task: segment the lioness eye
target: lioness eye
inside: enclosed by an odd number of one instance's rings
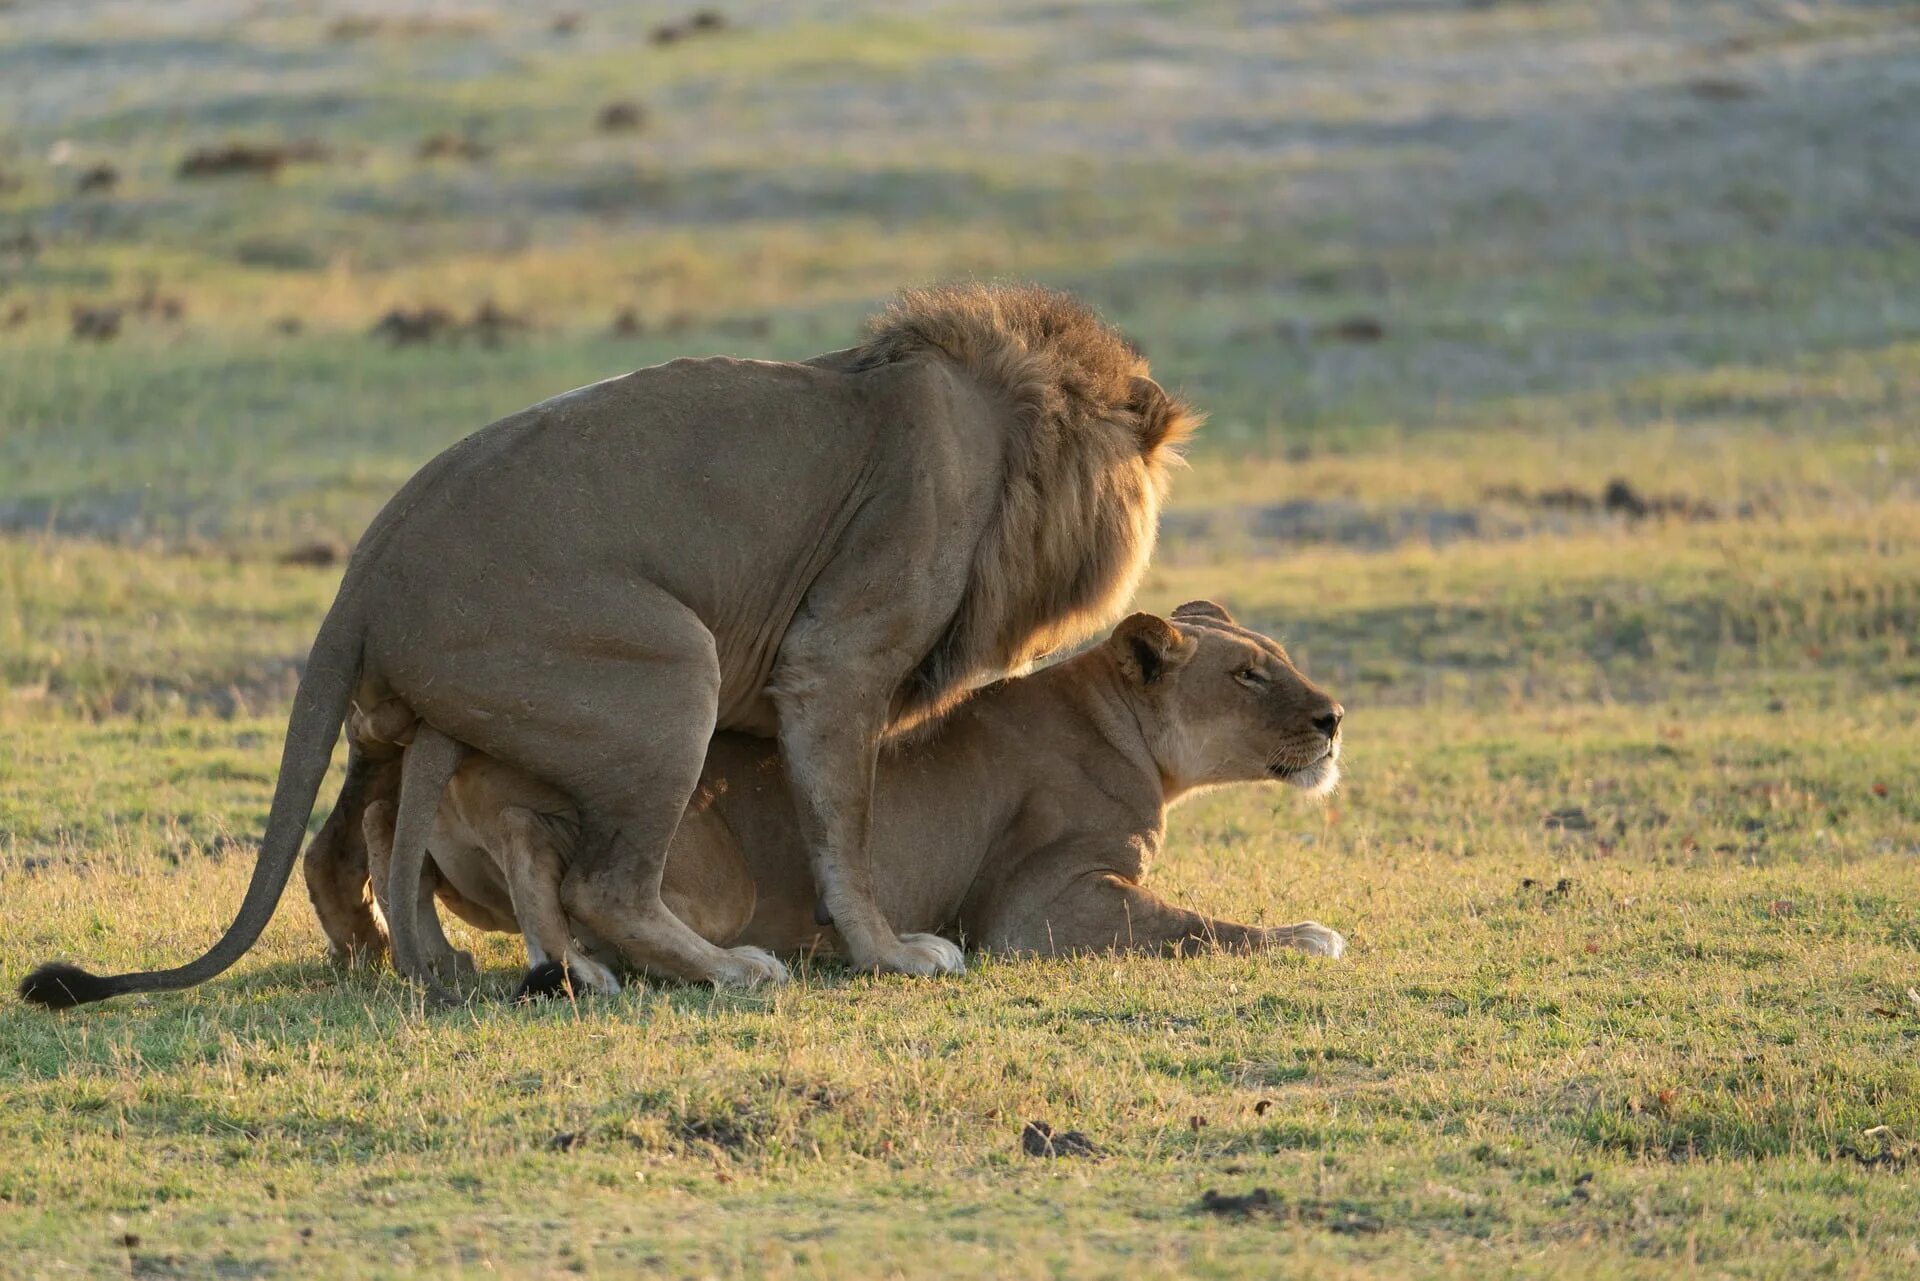
[[[1252,668],[1243,668],[1235,673],[1235,679],[1243,684],[1255,689],[1264,687],[1270,683],[1268,678],[1262,673]]]

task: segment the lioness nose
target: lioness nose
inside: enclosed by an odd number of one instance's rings
[[[1344,707],[1335,702],[1326,712],[1314,718],[1313,724],[1330,739],[1336,734],[1344,716]]]

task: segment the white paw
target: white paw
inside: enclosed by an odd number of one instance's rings
[[[618,994],[621,988],[618,978],[610,969],[575,949],[570,949],[566,961],[570,976],[577,990],[582,987],[599,995],[610,996]]]
[[[1331,958],[1340,958],[1346,950],[1346,941],[1339,933],[1316,922],[1308,921],[1288,927],[1291,935],[1288,945],[1307,954]]]
[[[716,966],[712,981],[717,985],[739,986],[748,988],[786,983],[790,976],[784,964],[770,952],[757,947],[744,946],[723,950],[721,963]]]
[[[963,973],[965,969],[964,954],[958,945],[936,934],[914,933],[899,936],[897,947],[883,955],[874,968],[881,971],[926,976]]]

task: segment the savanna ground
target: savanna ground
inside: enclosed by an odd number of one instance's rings
[[[580,5],[572,28],[520,6],[13,3],[0,21],[0,973],[54,954],[121,970],[187,959],[230,919],[266,809],[290,689],[351,540],[399,481],[462,432],[550,393],[679,353],[796,355],[846,343],[872,302],[900,284],[953,275],[1036,277],[1090,296],[1214,417],[1180,483],[1144,606],[1208,594],[1277,634],[1348,706],[1350,782],[1322,809],[1267,788],[1215,793],[1181,809],[1158,884],[1204,910],[1273,922],[1313,916],[1349,934],[1350,956],[988,963],[953,981],[872,980],[821,967],[771,995],[656,988],[585,1006],[428,1014],[386,973],[335,974],[297,887],[255,954],[203,990],[60,1015],[0,1008],[0,1274],[748,1273],[774,1275],[1860,1275],[1920,1269],[1920,415],[1920,25],[1906,4],[1352,0],[1261,5],[729,5],[729,29],[655,44],[662,6]],[[187,152],[231,141],[324,148],[267,176],[179,177]],[[390,309],[444,308],[451,327],[399,346],[368,331]],[[1084,1132],[1096,1157],[1027,1156],[1027,1120]],[[514,981],[517,942],[474,938],[494,998]],[[600,130],[597,115],[622,98],[645,108],[638,130]],[[1202,1198],[1265,1188],[1267,1203],[1220,1215]]]

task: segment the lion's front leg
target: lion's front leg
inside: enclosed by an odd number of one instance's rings
[[[867,846],[879,727],[861,720],[850,706],[843,715],[821,715],[822,704],[788,698],[782,705],[781,745],[786,756],[800,828],[811,855],[811,865],[825,919],[838,931],[851,964],[858,969],[921,975],[955,974],[964,970],[964,956],[957,944],[933,934],[896,934],[878,904]]]
[[[911,660],[905,650],[862,644],[864,632],[898,630],[872,602],[836,601],[831,595],[818,609],[841,620],[831,627],[813,622],[792,629],[769,689],[778,712],[780,747],[790,782],[798,827],[807,848],[819,899],[818,920],[837,929],[849,960],[856,969],[930,976],[964,971],[964,955],[955,943],[933,934],[897,934],[877,902],[868,845],[877,757],[890,700]]]
[[[1217,948],[1241,952],[1286,947],[1317,956],[1338,957],[1345,952],[1345,940],[1336,931],[1312,921],[1278,927],[1262,927],[1215,919],[1168,903],[1124,877],[1104,870],[1079,873],[1051,895],[1043,892],[1022,902],[1010,901],[1041,887],[1017,878],[1005,896],[1009,902],[990,913],[982,925],[981,946],[990,950],[1047,955],[1095,952],[1120,952],[1190,955]]]

